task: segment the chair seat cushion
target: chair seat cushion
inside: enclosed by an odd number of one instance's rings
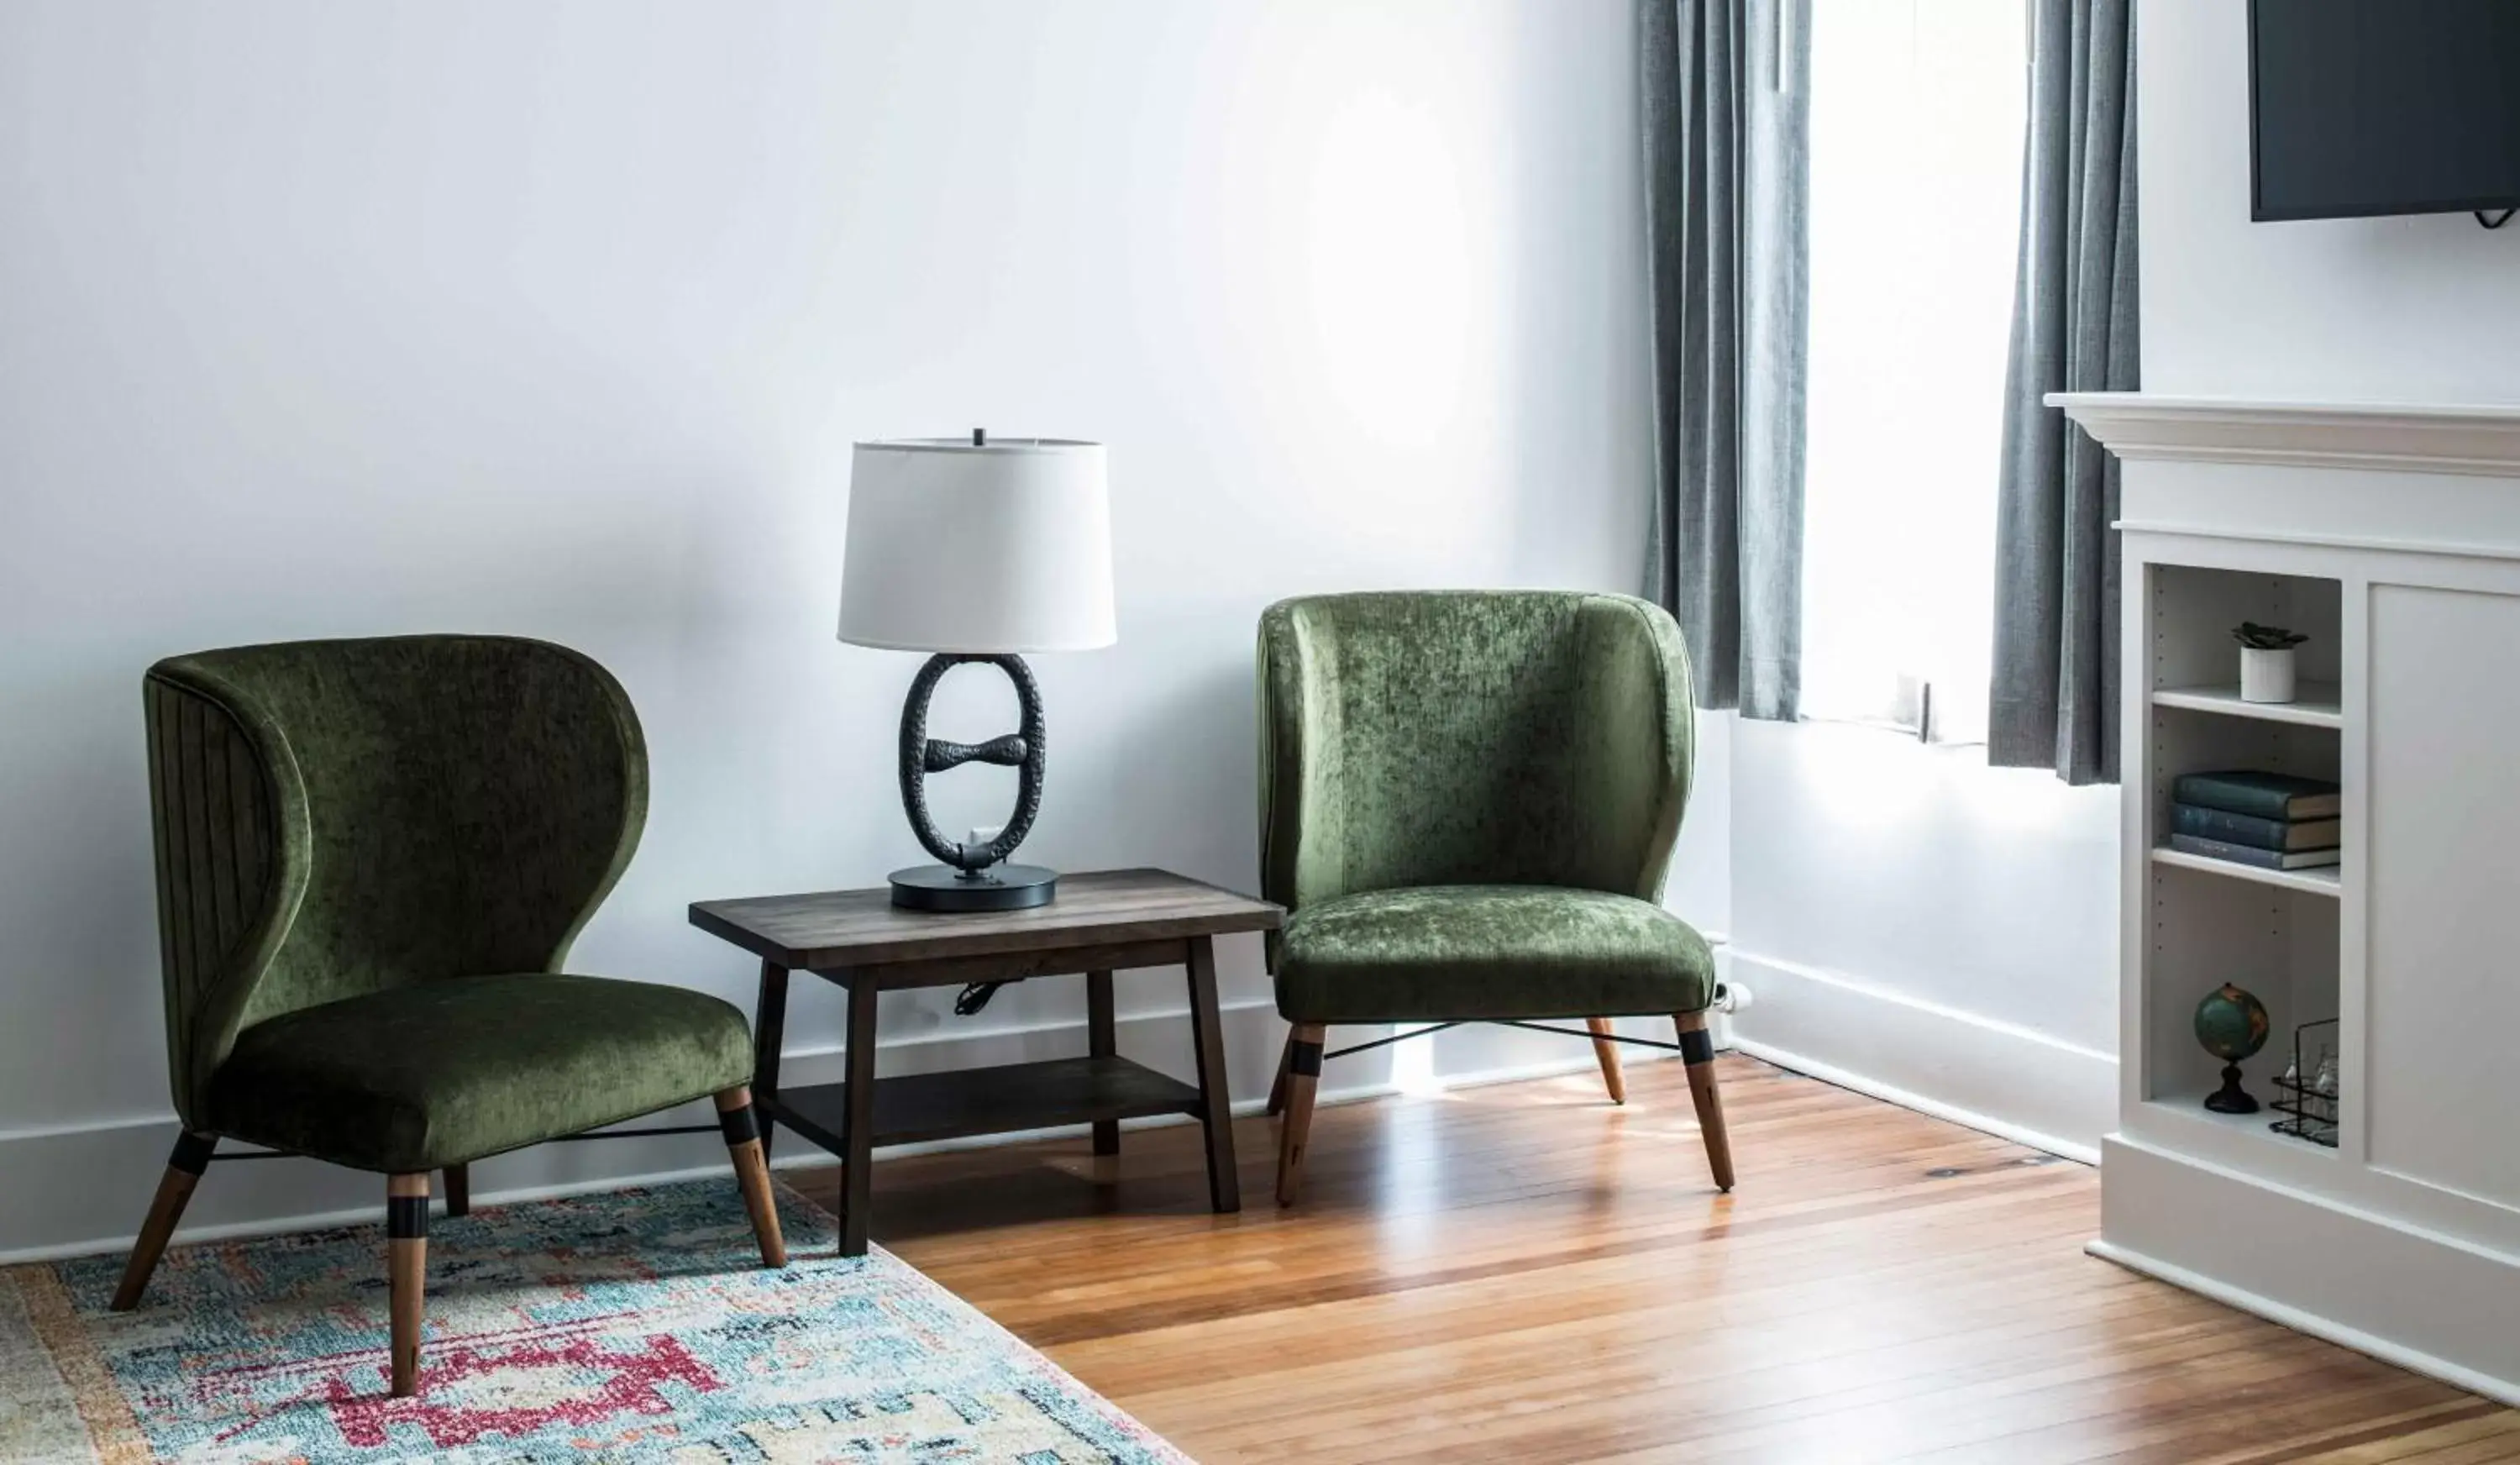
[[[1712,954],[1703,938],[1688,924],[1651,903],[1611,893],[1555,887],[1465,885],[1393,889],[1347,896],[1301,907],[1285,923],[1278,965],[1277,994],[1281,1015],[1293,1022],[1331,1023],[1556,1018],[1694,1012],[1708,1006],[1714,984]]]
[[[215,1132],[362,1170],[405,1174],[441,1168],[618,1122],[750,1082],[752,1055],[747,1024],[740,1010],[713,996],[674,987],[580,976],[526,974],[437,979],[296,1010],[248,1028],[210,1081],[208,1124]]]

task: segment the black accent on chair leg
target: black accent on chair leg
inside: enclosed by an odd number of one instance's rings
[[[184,1131],[180,1132],[171,1151],[168,1163],[170,1169],[198,1177],[204,1172],[215,1151],[217,1140],[214,1135]]]
[[[1281,1206],[1292,1205],[1300,1192],[1321,1066],[1325,1024],[1299,1023],[1293,1029],[1288,1052],[1286,1107],[1281,1124],[1277,1196]]]
[[[470,1210],[469,1164],[460,1164],[443,1167],[445,1215],[450,1219],[467,1217]]]
[[[394,1174],[387,1176],[387,1249],[389,1291],[389,1338],[390,1393],[397,1398],[418,1394],[425,1317],[427,1239],[431,1176],[426,1171]]]
[[[426,1196],[389,1195],[386,1210],[386,1233],[389,1240],[427,1239],[429,1228],[429,1199]]]
[[[749,1086],[737,1086],[714,1095],[731,1160],[765,1267],[784,1268],[788,1260],[762,1142],[755,1134],[754,1106]]]
[[[1723,1110],[1711,1041],[1706,1030],[1708,1018],[1704,1011],[1674,1014],[1675,1029],[1684,1052],[1684,1064],[1713,1176],[1719,1190],[1731,1192],[1734,1182],[1727,1122]]]

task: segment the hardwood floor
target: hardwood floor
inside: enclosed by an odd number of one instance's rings
[[[2520,1460],[2520,1414],[2121,1270],[2079,1250],[2099,1224],[2096,1172],[1736,1056],[1719,1063],[1740,1182],[1730,1198],[1713,1192],[1680,1063],[1637,1065],[1625,1109],[1608,1105],[1597,1075],[1326,1108],[1317,1117],[1303,1203],[1289,1212],[1272,1205],[1273,1125],[1255,1117],[1237,1126],[1245,1211],[1208,1215],[1197,1127],[1128,1132],[1118,1159],[1093,1157],[1088,1139],[889,1160],[876,1166],[874,1238],[990,1314],[1201,1461],[2124,1461],[2449,1465]],[[790,1173],[826,1205],[836,1196],[833,1172]]]

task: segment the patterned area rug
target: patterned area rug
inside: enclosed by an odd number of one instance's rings
[[[106,1310],[122,1259],[103,1257],[0,1271],[0,1462],[300,1462],[614,1460],[688,1465],[1008,1461],[1028,1465],[1187,1461],[1185,1456],[964,1303],[887,1253],[837,1261],[830,1218],[790,1194],[781,1198],[792,1264],[784,1271],[763,1271],[732,1179],[484,1210],[431,1225],[428,1336],[420,1397],[395,1400],[386,1394],[387,1297],[381,1226],[174,1249],[167,1255],[141,1308],[124,1315]]]

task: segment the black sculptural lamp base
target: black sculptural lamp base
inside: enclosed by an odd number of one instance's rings
[[[2261,1104],[2241,1087],[2242,1073],[2237,1063],[2226,1064],[2222,1073],[2223,1087],[2203,1100],[2204,1107],[2213,1112],[2228,1114],[2252,1114],[2260,1111]]]
[[[998,911],[1037,908],[1055,901],[1058,872],[1038,866],[1007,864],[989,866],[972,875],[941,864],[895,870],[890,876],[893,906],[901,909],[946,912]]]
[[[906,814],[922,846],[944,864],[901,869],[891,873],[891,903],[895,908],[939,912],[1000,911],[1044,907],[1056,899],[1057,872],[1043,867],[1006,863],[1030,828],[1040,807],[1045,760],[1045,724],[1037,684],[1022,657],[1011,654],[937,653],[916,676],[905,704],[900,733],[900,784]],[[973,746],[926,737],[926,720],[934,688],[947,671],[966,662],[1000,666],[1013,684],[1019,703],[1020,731]],[[986,845],[968,845],[949,840],[937,829],[926,806],[925,776],[974,762],[1018,769],[1017,802],[1002,831]]]

